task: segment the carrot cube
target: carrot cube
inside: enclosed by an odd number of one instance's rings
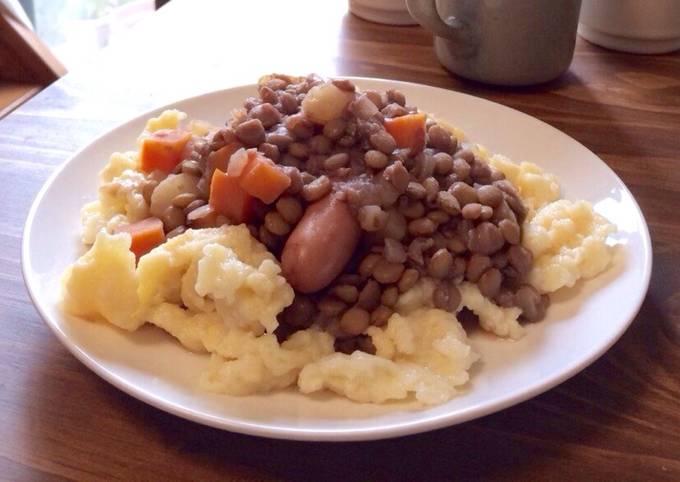
[[[212,152],[208,155],[207,162],[208,169],[218,169],[226,173],[231,155],[243,146],[237,142],[232,142],[215,151]]]
[[[151,134],[150,136],[143,139],[140,151],[140,167],[143,172],[151,172],[155,170],[160,170],[166,172],[171,172],[182,159],[185,148],[192,135],[189,132],[179,129],[161,129]]]
[[[239,185],[239,179],[230,176],[218,169],[214,171],[211,181],[209,201],[210,206],[219,214],[223,215],[236,224],[247,222],[252,218],[254,205],[254,198]]]
[[[239,182],[241,186],[246,192],[267,204],[274,202],[290,185],[291,181],[290,177],[286,174],[268,158],[254,151],[248,163],[239,176]]]
[[[415,113],[393,118],[386,119],[384,124],[387,132],[391,134],[399,148],[410,148],[413,153],[419,152],[425,147],[426,131],[426,115],[423,113]]]
[[[152,249],[165,241],[165,236],[163,226],[163,222],[158,218],[154,217],[150,217],[145,219],[128,225],[124,225],[117,228],[115,232],[126,232],[130,234],[132,240],[130,249],[135,255],[138,258],[145,254]]]

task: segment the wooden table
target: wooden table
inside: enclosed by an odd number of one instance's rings
[[[0,197],[4,211],[0,224],[0,479],[221,479],[385,480],[470,479],[599,479],[680,480],[680,133],[680,55],[637,56],[607,51],[579,40],[571,70],[559,80],[543,86],[511,89],[482,86],[452,77],[441,68],[432,52],[430,35],[418,27],[389,27],[365,22],[346,13],[346,2],[238,2],[174,0],[137,29],[128,42],[105,51],[94,63],[73,71],[0,122]],[[652,232],[655,262],[650,289],[640,313],[626,334],[605,356],[568,382],[532,400],[491,416],[436,432],[372,443],[317,444],[266,440],[211,429],[166,414],[125,395],[86,369],[58,343],[31,305],[20,277],[20,238],[25,216],[36,192],[54,168],[103,131],[147,109],[204,91],[249,82],[268,71],[372,76],[419,82],[471,93],[518,109],[556,126],[600,155],[629,186],[642,208]],[[315,20],[301,20],[310,9]]]

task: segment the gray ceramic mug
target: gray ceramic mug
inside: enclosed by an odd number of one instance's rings
[[[451,72],[467,78],[483,82],[502,85],[528,85],[552,80],[567,70],[573,56],[581,0],[406,0],[411,15],[424,27],[435,34],[434,47],[440,62]]]

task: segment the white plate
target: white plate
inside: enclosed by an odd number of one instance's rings
[[[560,176],[564,198],[589,200],[601,214],[617,224],[615,264],[599,277],[555,295],[547,320],[529,325],[525,337],[515,342],[500,339],[473,332],[471,342],[483,359],[473,367],[470,385],[460,396],[443,405],[422,408],[414,402],[380,406],[353,403],[327,394],[307,398],[291,391],[259,396],[230,397],[201,392],[196,385],[196,376],[208,361],[207,356],[190,353],[159,329],[148,326],[131,335],[104,324],[63,317],[58,308],[61,275],[83,250],[79,241],[79,210],[84,203],[96,197],[97,174],[113,151],[132,149],[146,119],[162,111],[163,107],[127,122],[96,140],[56,171],[42,188],[29,213],[24,233],[22,259],[25,281],[37,309],[62,343],[90,369],[123,391],[158,408],[190,420],[228,430],[267,437],[306,440],[368,440],[404,435],[452,425],[506,408],[545,391],[579,372],[605,352],[624,332],[639,309],[649,283],[652,260],[649,233],[639,207],[621,180],[595,155],[573,139],[539,120],[495,103],[451,91],[412,84],[369,79],[355,79],[362,88],[386,89],[392,87],[402,90],[411,104],[448,120],[463,129],[470,139],[517,160],[529,160]],[[173,104],[193,117],[221,124],[230,110],[256,91],[252,85],[202,95]]]

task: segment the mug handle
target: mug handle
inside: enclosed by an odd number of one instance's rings
[[[436,9],[436,0],[406,0],[407,8],[414,19],[421,25],[427,29],[431,30],[436,36],[443,37],[453,41],[463,41],[464,36],[463,34],[466,24],[453,16],[443,21]]]

